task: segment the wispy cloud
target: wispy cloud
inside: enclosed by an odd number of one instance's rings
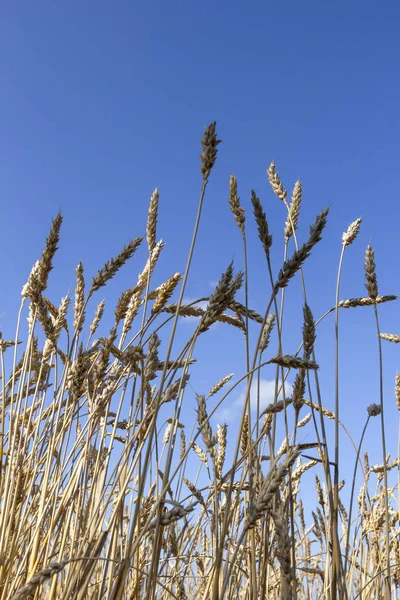
[[[259,399],[260,413],[270,404],[274,402],[275,392],[275,380],[260,379],[259,383],[257,379],[254,379],[251,386],[250,393],[250,401],[251,407],[255,412],[259,396]],[[231,422],[239,416],[244,405],[246,394],[246,386],[244,383],[237,397],[233,402],[229,403],[229,395],[225,404],[216,412],[216,420],[219,422]],[[292,391],[292,386],[289,382],[285,382],[285,396],[287,397],[291,395]],[[277,398],[282,400],[282,391]]]

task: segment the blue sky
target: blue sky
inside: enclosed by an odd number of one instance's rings
[[[290,190],[298,177],[304,184],[304,197],[298,236],[304,240],[317,213],[326,206],[332,207],[326,234],[305,268],[311,308],[317,317],[333,304],[342,231],[360,215],[364,218],[360,237],[348,253],[344,267],[341,298],[364,294],[363,264],[365,248],[370,240],[375,251],[381,294],[400,294],[397,254],[399,169],[400,44],[398,40],[400,9],[398,3],[312,1],[298,2],[180,1],[163,2],[105,1],[34,2],[2,3],[0,25],[1,82],[0,107],[0,186],[3,260],[0,284],[0,326],[5,335],[12,335],[22,286],[43,245],[52,219],[61,206],[64,217],[62,241],[49,289],[54,303],[69,290],[73,293],[75,265],[82,259],[88,279],[129,240],[144,233],[149,198],[156,185],[161,193],[158,236],[167,243],[154,282],[158,283],[184,267],[201,184],[199,165],[200,139],[205,125],[216,119],[220,139],[218,162],[212,174],[187,294],[191,298],[207,295],[233,257],[237,268],[242,268],[241,238],[226,204],[230,174],[236,174],[248,219],[251,305],[261,311],[269,290],[264,261],[250,212],[250,190],[254,188],[262,200],[275,240],[273,259],[276,271],[282,259],[284,207],[269,189],[265,170],[273,158],[284,183]],[[368,404],[378,401],[376,338],[372,310],[342,311],[342,418],[358,436]],[[243,374],[244,362],[243,345],[238,334],[222,326],[199,343],[197,358],[205,361],[205,370],[195,378],[195,390],[203,394],[226,373]],[[333,403],[333,319],[329,319],[320,330],[317,351],[324,369],[323,381],[327,407]],[[301,334],[301,298],[298,278],[288,289],[286,327],[287,353],[296,351]],[[385,344],[385,386],[392,442],[397,440],[397,415],[393,395],[394,375],[400,359],[397,347]],[[146,257],[143,251],[123,270],[105,294],[110,316],[119,291],[133,285]],[[400,332],[399,308],[398,303],[381,309],[382,331]],[[374,421],[370,440],[378,433],[378,420]]]

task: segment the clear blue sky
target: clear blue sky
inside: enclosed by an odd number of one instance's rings
[[[242,266],[240,238],[227,206],[229,174],[237,175],[243,204],[248,208],[251,291],[251,304],[261,311],[266,291],[265,267],[251,219],[249,200],[251,187],[260,195],[275,235],[274,264],[278,269],[282,254],[284,208],[269,190],[265,170],[273,158],[288,189],[300,177],[305,187],[299,234],[303,240],[316,214],[327,205],[332,207],[325,238],[305,269],[312,307],[317,317],[334,302],[335,276],[342,233],[357,216],[363,216],[362,234],[346,258],[341,298],[363,295],[363,258],[369,240],[375,249],[381,294],[400,294],[398,261],[400,98],[400,5],[395,2],[352,2],[317,0],[300,2],[176,1],[36,1],[2,2],[0,17],[1,90],[0,99],[0,180],[2,240],[2,274],[0,285],[1,330],[12,335],[21,287],[41,249],[52,219],[60,206],[64,216],[62,242],[51,285],[53,303],[74,286],[74,267],[82,259],[88,279],[130,239],[144,232],[148,201],[155,186],[160,190],[159,234],[167,243],[155,283],[184,267],[200,187],[199,142],[205,125],[214,119],[222,142],[207,197],[188,294],[192,298],[206,294],[233,257],[238,268]],[[372,311],[342,312],[343,418],[359,432],[368,404],[377,401],[376,344]],[[219,326],[216,341],[229,340],[222,351],[200,343],[198,358],[216,355],[197,391],[203,393],[226,372],[243,370],[243,353],[232,350],[239,336]],[[288,352],[295,351],[301,332],[298,280],[288,290]],[[333,320],[321,329],[319,355],[326,360],[326,404],[332,406],[333,356]],[[105,295],[110,311],[119,291],[134,284],[145,254],[125,268]],[[397,347],[385,345],[387,403],[391,418],[397,419],[393,396],[394,374],[400,358]],[[386,306],[381,309],[383,331],[400,332],[399,306]]]

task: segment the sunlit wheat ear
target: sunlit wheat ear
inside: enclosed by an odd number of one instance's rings
[[[208,461],[206,453],[202,450],[198,444],[194,443],[193,445],[193,449],[203,464],[205,464],[208,468]]]
[[[99,270],[97,274],[92,281],[92,286],[89,293],[90,295],[105,285],[132,256],[140,245],[143,238],[138,237],[127,244],[117,256],[106,263],[103,268]]]
[[[276,316],[274,313],[270,313],[268,316],[266,321],[264,325],[260,340],[259,348],[261,353],[265,351],[269,344],[270,340],[270,336],[275,323]]]
[[[216,121],[207,126],[203,135],[201,142],[202,148],[202,152],[200,156],[201,162],[201,170],[204,182],[207,182],[211,171],[215,163],[217,155],[217,147],[222,141],[217,139],[216,128]]]
[[[269,232],[269,228],[265,213],[262,208],[260,200],[253,189],[251,195],[251,199],[253,206],[253,210],[256,222],[258,229],[259,238],[263,246],[267,259],[269,258],[270,249],[272,245],[272,236]]]
[[[121,294],[119,298],[114,312],[116,321],[118,323],[125,318],[129,303],[131,299],[134,292],[135,288],[131,288],[126,290]]]
[[[161,311],[171,297],[176,287],[181,279],[181,274],[177,272],[164,283],[160,285],[157,289],[157,294],[152,308],[152,312],[156,313]]]
[[[304,427],[310,420],[312,415],[310,414],[312,413],[308,413],[304,418],[297,423],[297,427],[298,429]]]
[[[42,256],[39,262],[37,276],[37,283],[41,293],[46,289],[49,274],[53,267],[53,262],[54,256],[58,248],[57,244],[59,243],[60,235],[60,230],[63,218],[59,212],[53,221],[51,229],[46,241],[46,245],[42,252]]]
[[[241,449],[242,455],[245,455],[250,442],[249,421],[249,417],[247,413],[244,416],[243,420],[243,424],[241,434]]]
[[[43,361],[46,362],[49,360],[51,352],[54,349],[58,342],[62,329],[66,327],[66,316],[70,302],[69,296],[65,296],[62,300],[59,308],[57,312],[57,317],[55,318],[53,323],[54,327],[51,337],[51,339],[48,338],[45,343],[43,351]]]
[[[400,373],[398,372],[396,373],[395,384],[395,392],[396,404],[399,411],[400,411]]]
[[[163,437],[162,443],[164,446],[168,444],[170,437],[171,432],[173,425],[174,424],[170,423],[168,424]]]
[[[302,198],[302,185],[300,181],[297,181],[295,184],[292,195],[292,197],[284,232],[286,242],[289,240],[295,230],[297,230],[298,221],[300,210]]]
[[[374,301],[375,301],[378,296],[378,287],[376,273],[376,267],[374,259],[374,253],[372,249],[371,245],[368,245],[365,256],[365,263],[364,261],[365,270],[366,282],[365,286],[367,290],[369,298]]]
[[[245,212],[240,203],[240,199],[238,195],[237,188],[237,181],[235,176],[231,176],[230,180],[229,203],[231,211],[238,226],[244,238],[245,232]]]
[[[348,308],[353,308],[361,306],[370,306],[374,304],[378,304],[387,302],[397,300],[397,296],[391,295],[385,296],[379,296],[374,300],[368,297],[364,298],[352,298],[340,301],[337,307]]]
[[[144,372],[144,381],[148,382],[154,379],[156,376],[157,371],[159,367],[159,359],[158,350],[160,346],[161,342],[156,332],[153,332],[149,338],[147,355]]]
[[[362,218],[359,218],[350,224],[346,232],[343,233],[342,238],[342,245],[346,247],[352,244],[358,235],[362,221]]]
[[[209,392],[208,396],[209,398],[216,394],[217,392],[221,390],[224,385],[229,382],[233,375],[233,373],[229,374],[223,378],[213,386]]]
[[[93,336],[97,329],[104,313],[105,304],[105,300],[102,300],[98,305],[96,309],[95,315],[92,322],[90,326],[90,334]]]
[[[393,343],[400,343],[400,336],[395,334],[381,333],[380,336],[381,338]]]
[[[309,256],[313,248],[322,238],[322,233],[326,225],[329,209],[325,209],[318,215],[314,224],[310,228],[310,236],[307,242],[297,250],[289,260],[285,262],[279,273],[277,281],[275,285],[275,294],[281,288],[286,287],[289,281],[296,273],[299,270],[303,263]]]
[[[81,261],[76,268],[76,279],[75,294],[74,315],[74,319],[73,326],[78,334],[82,329],[85,316],[84,313],[84,306],[85,300],[84,296],[85,288],[84,275],[83,273],[84,271],[82,263]]]
[[[158,209],[159,195],[157,187],[151,196],[148,214],[147,224],[146,231],[146,235],[148,246],[149,252],[153,251],[156,241],[156,229],[157,223]]]
[[[165,244],[160,240],[155,246],[144,267],[143,271],[139,274],[137,284],[134,288],[127,307],[125,311],[125,317],[122,331],[125,336],[129,331],[142,303],[142,294],[145,289],[150,278],[157,264],[161,252]]]
[[[324,407],[320,408],[320,406],[316,403],[310,401],[310,400],[304,399],[304,404],[308,406],[314,410],[320,412],[329,419],[333,420],[337,419],[334,413],[328,409]]]
[[[222,476],[222,471],[224,466],[226,453],[227,439],[227,433],[228,427],[226,423],[222,426],[217,424],[217,431],[218,451],[216,459],[216,467],[217,475],[220,479]]]
[[[262,427],[262,431],[265,436],[268,436],[270,433],[273,420],[273,416],[272,412],[269,412],[264,414],[263,424]]]
[[[274,161],[272,161],[267,171],[269,182],[273,191],[281,200],[285,202],[287,196],[287,192],[284,188],[279,176],[278,172],[276,170]]]

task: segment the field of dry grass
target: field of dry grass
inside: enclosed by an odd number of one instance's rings
[[[273,241],[261,200],[252,192],[252,215],[241,206],[235,176],[227,184],[227,212],[231,211],[243,243],[243,273],[229,264],[206,304],[183,302],[205,194],[219,149],[215,124],[210,124],[202,137],[200,192],[198,212],[185,269],[155,288],[151,279],[165,244],[157,240],[158,191],[151,198],[145,237],[132,240],[88,282],[82,264],[77,265],[74,298],[50,299],[45,292],[60,238],[62,215],[56,215],[41,255],[25,284],[14,340],[0,339],[1,379],[0,454],[0,600],[45,599],[169,600],[354,599],[395,598],[400,577],[400,552],[397,490],[388,486],[388,472],[399,467],[399,460],[387,459],[383,398],[365,411],[366,429],[371,418],[380,419],[382,465],[370,466],[361,438],[350,461],[363,477],[362,489],[355,489],[356,473],[346,507],[342,501],[339,474],[340,438],[338,368],[339,321],[342,310],[371,310],[375,317],[382,380],[382,343],[400,341],[400,337],[380,333],[379,312],[396,297],[379,295],[373,249],[368,245],[365,256],[366,297],[341,299],[340,276],[344,256],[360,231],[361,219],[354,221],[343,235],[335,305],[323,316],[336,320],[336,404],[334,413],[324,406],[320,387],[318,357],[313,346],[321,319],[315,321],[302,266],[321,241],[329,212],[322,209],[311,226],[308,239],[301,243],[296,235],[302,200],[302,185],[297,182],[289,199],[273,162],[266,172],[272,190],[287,209],[281,270],[273,273],[270,256]],[[196,394],[197,413],[192,431],[180,422],[197,341],[217,322],[237,329],[246,348],[247,371],[235,377],[227,375],[207,393]],[[104,301],[94,305],[95,296],[142,246],[148,245],[148,258],[133,288],[121,292],[107,338],[95,336],[104,313]],[[262,315],[249,307],[246,226],[254,217],[263,250],[271,295]],[[287,354],[281,348],[286,289],[294,276],[301,279],[303,314],[297,353]],[[235,437],[224,422],[214,428],[211,417],[244,381],[247,389]],[[264,410],[251,411],[250,390],[267,364],[276,373],[275,400]],[[196,316],[199,323],[178,352],[172,344],[183,319]],[[314,487],[305,491],[314,508],[308,513],[303,509],[302,478],[314,471]],[[335,421],[335,442],[329,446],[326,433],[327,419]],[[251,346],[247,334],[249,327],[258,328],[258,341]],[[311,429],[307,445],[299,441],[304,427]],[[400,410],[400,379],[397,375],[395,393]],[[243,305],[235,296],[241,287],[246,292]],[[284,427],[284,440],[278,437],[278,427]],[[294,386],[286,389],[289,376]]]

